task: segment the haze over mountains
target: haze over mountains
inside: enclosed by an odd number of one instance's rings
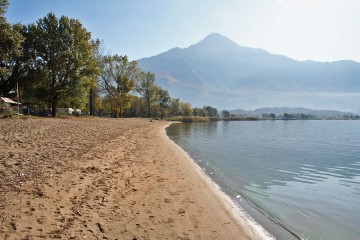
[[[315,109],[329,109],[347,111],[356,113],[360,112],[360,63],[352,61],[321,62],[309,61],[297,61],[284,56],[272,54],[264,50],[245,47],[240,46],[222,35],[215,33],[208,36],[198,43],[187,48],[175,48],[155,56],[138,60],[139,66],[144,70],[155,73],[159,85],[168,90],[171,96],[198,107],[209,105],[222,109],[253,109],[263,107],[301,107]]]

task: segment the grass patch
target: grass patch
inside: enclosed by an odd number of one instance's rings
[[[208,122],[209,120],[210,119],[206,117],[190,116],[176,116],[174,117],[166,118],[167,121],[171,121],[188,122]]]
[[[222,118],[223,121],[256,121],[261,120],[257,117],[253,117],[246,116],[242,117],[234,117]]]
[[[209,117],[209,119],[208,117],[209,121],[219,121],[223,120],[219,117]]]

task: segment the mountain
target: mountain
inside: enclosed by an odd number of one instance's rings
[[[331,109],[358,112],[360,108],[360,63],[353,61],[319,62],[311,61],[297,61],[287,57],[270,53],[264,50],[240,46],[231,40],[214,32],[198,43],[185,48],[175,48],[155,56],[138,60],[138,64],[143,70],[155,73],[160,86],[168,90],[172,97],[180,98],[182,101],[189,102],[194,106],[210,105],[222,109],[232,109],[239,108],[252,109],[267,106],[305,107],[315,109]]]
[[[349,112],[344,112],[332,110],[315,110],[304,108],[296,108],[280,107],[282,108],[276,107],[271,108],[267,107],[269,108],[261,108],[253,110],[241,110],[243,109],[232,110],[231,113],[237,115],[259,116],[262,116],[262,114],[273,114],[277,115],[286,113],[291,114],[302,114],[325,117],[341,118],[345,115],[351,115],[351,113]]]

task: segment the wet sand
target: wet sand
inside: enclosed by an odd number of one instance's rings
[[[24,119],[0,120],[0,239],[161,239],[263,239],[265,235],[259,235],[258,229],[246,221],[229,199],[224,201],[224,197],[180,148],[168,139],[164,130],[168,123],[160,121],[151,122],[146,119],[102,119],[98,118],[80,119]]]

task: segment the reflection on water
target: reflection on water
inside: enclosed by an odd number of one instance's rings
[[[360,143],[360,122],[356,121],[259,121],[257,122],[218,122],[183,124],[175,124],[168,128],[168,135],[188,152],[197,162],[206,162],[229,187],[245,196],[266,211],[277,221],[291,229],[304,238],[313,239],[356,239],[360,234],[358,227],[360,216]]]

